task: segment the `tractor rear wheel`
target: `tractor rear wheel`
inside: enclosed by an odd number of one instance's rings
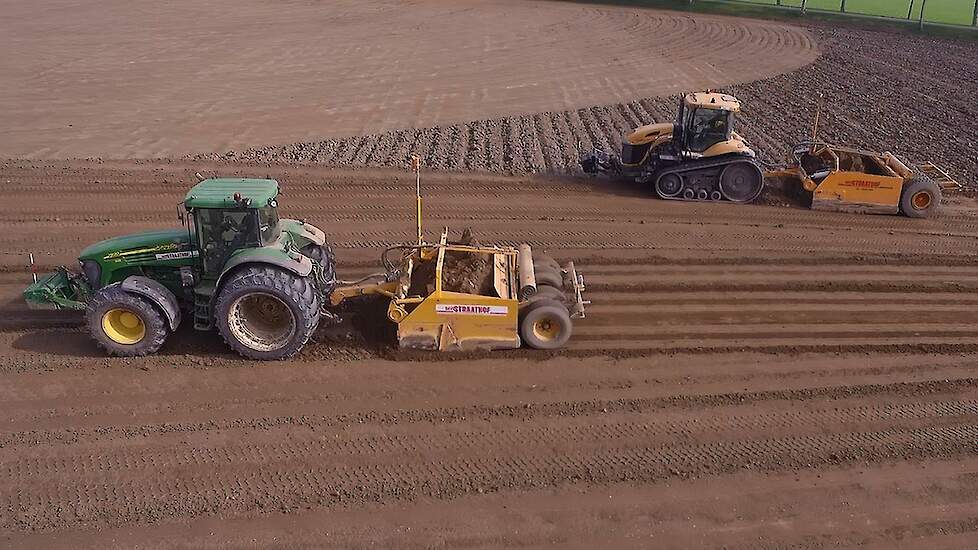
[[[216,302],[215,319],[219,332],[229,346],[244,357],[260,360],[277,360],[289,358],[298,352],[308,341],[318,326],[320,315],[320,302],[311,280],[271,266],[249,266],[232,275],[222,288]]]
[[[113,285],[100,289],[89,302],[86,312],[86,320],[89,331],[96,343],[111,355],[122,356],[145,356],[157,352],[165,341],[169,333],[168,324],[162,312],[149,300],[139,295],[127,292],[117,285]]]
[[[520,314],[520,333],[523,343],[532,348],[549,350],[558,349],[564,346],[570,338],[572,330],[572,322],[567,308],[555,300],[543,298],[528,305]]]
[[[926,218],[935,215],[940,208],[942,198],[940,187],[930,178],[919,174],[905,184],[901,195],[900,208],[905,215],[912,218]]]
[[[335,254],[327,242],[322,245],[308,244],[300,250],[302,254],[317,262],[322,266],[324,275],[331,280],[335,280]]]

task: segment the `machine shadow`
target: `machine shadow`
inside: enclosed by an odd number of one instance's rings
[[[79,315],[77,327],[48,328],[32,330],[15,339],[12,344],[12,349],[43,355],[91,359],[110,358],[107,354],[97,346],[86,330]],[[188,356],[207,357],[232,356],[217,332],[197,332],[188,324],[179,327],[177,331],[169,335],[165,344],[154,356],[162,357],[173,356]]]

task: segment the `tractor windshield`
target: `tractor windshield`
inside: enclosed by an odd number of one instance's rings
[[[731,126],[730,119],[733,115],[729,111],[699,108],[694,110],[690,120],[688,135],[688,146],[691,151],[702,153],[714,145],[729,139]]]
[[[278,239],[281,233],[277,208],[267,207],[259,209],[259,223],[262,245],[269,245]]]
[[[260,240],[258,218],[258,212],[253,209],[198,209],[196,217],[200,248],[204,263],[205,271],[220,271],[230,254],[239,248],[255,247],[260,246]]]

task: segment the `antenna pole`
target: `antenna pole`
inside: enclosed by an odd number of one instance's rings
[[[35,263],[34,256],[32,252],[29,253],[29,258],[31,270],[33,281],[36,285],[37,281],[37,277]]]
[[[423,245],[422,215],[422,200],[420,184],[420,179],[421,157],[413,153],[410,158],[411,162],[411,166],[416,175],[416,203],[417,231],[418,245]]]
[[[817,135],[822,104],[823,94],[818,92],[818,97],[817,102],[816,111],[813,124],[812,135],[811,141],[814,143],[817,139]]]

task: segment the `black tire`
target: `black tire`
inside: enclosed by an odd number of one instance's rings
[[[558,349],[564,346],[570,338],[573,327],[567,308],[559,302],[549,299],[540,299],[527,306],[520,314],[520,333],[523,343],[531,348],[549,350]]]
[[[549,299],[564,303],[567,298],[565,293],[560,289],[553,286],[544,284],[545,285],[537,284],[537,293],[533,296],[542,299]]]
[[[327,242],[320,246],[310,243],[299,251],[322,266],[323,272],[323,277],[327,283],[328,288],[322,289],[324,293],[330,293],[335,288],[336,274],[336,269],[335,254]]]
[[[674,173],[666,173],[657,178],[654,188],[654,190],[659,197],[664,199],[675,198],[679,196],[683,192],[685,185],[681,175]]]
[[[905,184],[900,198],[900,209],[903,214],[912,218],[926,218],[934,216],[940,210],[942,195],[939,185],[926,175],[917,175]]]
[[[764,184],[763,175],[759,167],[751,161],[738,161],[726,166],[721,173],[719,183],[720,190],[724,197],[731,202],[746,203],[754,201],[762,193]]]
[[[539,264],[535,262],[534,265],[534,273],[537,286],[546,285],[558,288],[563,288],[563,278],[560,271],[552,269],[548,266]]]
[[[546,255],[541,255],[537,256],[535,254],[533,258],[533,263],[536,269],[537,265],[548,267],[552,270],[559,272],[561,271],[561,267],[559,263],[551,257]]]
[[[158,352],[169,334],[169,326],[163,313],[148,298],[125,291],[117,285],[111,285],[98,290],[86,306],[86,321],[90,334],[99,346],[111,355],[128,357],[149,355]],[[130,326],[133,316],[140,324]]]
[[[215,308],[215,322],[222,337],[230,347],[244,357],[259,360],[277,360],[286,359],[296,354],[308,341],[318,326],[320,315],[320,302],[312,280],[272,266],[260,265],[246,267],[232,275],[223,285],[218,296]]]

